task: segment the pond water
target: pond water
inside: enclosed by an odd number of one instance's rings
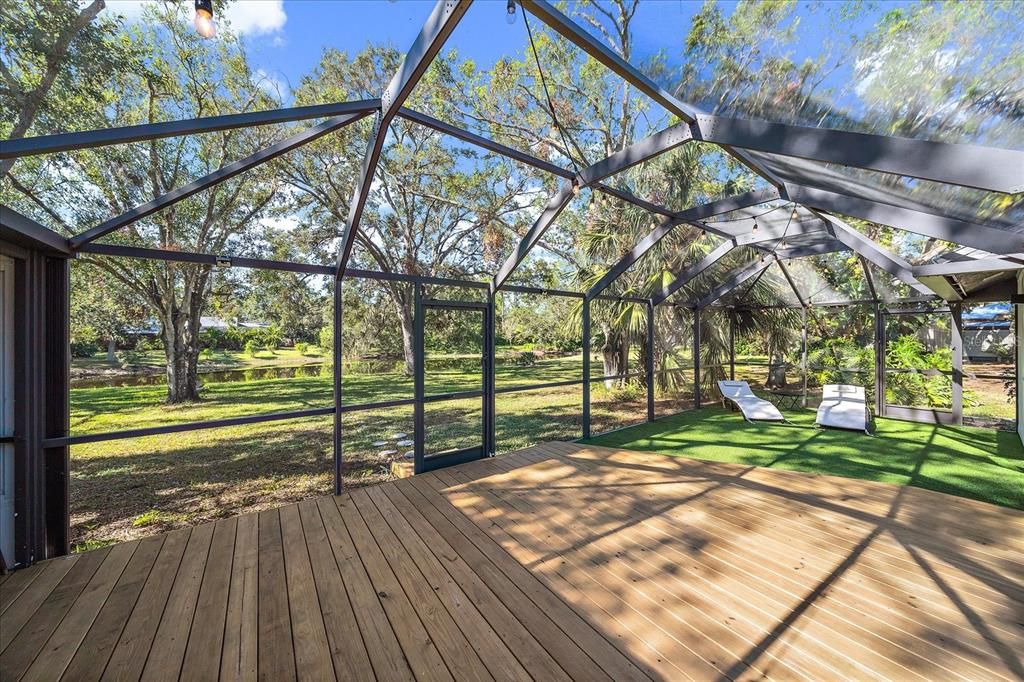
[[[200,371],[199,379],[204,384],[296,378],[330,377],[332,372],[330,363],[321,362],[294,366],[273,366],[226,370]],[[85,377],[71,380],[71,389],[135,386],[166,385],[166,378],[163,373],[114,376]],[[403,372],[402,360],[382,359],[369,360],[352,360],[343,362],[343,373],[359,375],[374,375]],[[480,370],[480,359],[469,357],[448,357],[444,358],[427,358],[427,369],[472,372]],[[515,363],[513,359],[496,358],[496,366]]]

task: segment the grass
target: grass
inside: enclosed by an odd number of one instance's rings
[[[122,541],[234,514],[255,511],[331,492],[333,485],[332,418],[318,417],[77,445],[71,448],[72,543],[85,548],[99,542]],[[167,406],[164,386],[134,386],[71,389],[72,433],[76,435],[328,406],[333,402],[330,367],[319,376],[208,384],[199,403]],[[580,386],[498,395],[496,429],[498,449],[505,452],[550,439],[574,440],[582,435]],[[394,434],[414,432],[412,407],[397,407],[343,415],[344,477],[346,487],[370,484],[388,479],[390,463],[411,448],[398,446]],[[461,400],[432,404],[426,413],[429,450],[436,451],[479,443],[479,400]],[[343,378],[346,405],[413,397],[413,381],[401,373],[348,374]],[[531,366],[502,365],[497,371],[498,387],[561,381],[578,377],[582,368],[581,356],[548,357]],[[595,429],[605,430],[643,421],[647,413],[643,398],[609,393],[594,385],[591,416]],[[428,373],[428,392],[466,390],[479,382],[479,372],[432,368]],[[680,408],[672,400],[658,402],[665,412]]]
[[[131,539],[177,527],[264,509],[331,492],[333,485],[332,418],[317,417],[78,445],[71,447],[72,543],[79,546]],[[206,384],[201,402],[171,406],[164,404],[166,388],[160,385],[83,388],[71,389],[71,432],[76,435],[330,406],[333,401],[331,367],[323,365],[320,375]],[[550,440],[574,440],[582,436],[582,390],[580,385],[497,395],[496,432],[498,451],[507,451]],[[396,433],[413,434],[413,409],[409,406],[349,413],[343,416],[343,479],[346,486],[366,485],[388,479],[390,465],[412,447],[397,445]],[[431,404],[426,411],[428,452],[478,444],[480,401],[473,399]],[[592,385],[592,428],[595,433],[640,423],[647,419],[644,391],[609,391],[597,382]],[[582,370],[582,356],[546,357],[527,367],[504,362],[496,368],[498,388],[578,379]],[[399,372],[363,374],[348,372],[343,383],[345,405],[414,397],[412,379]],[[452,367],[448,356],[432,367],[428,360],[427,392],[436,393],[477,388],[481,378],[470,362]],[[667,414],[686,407],[685,396],[658,396],[656,414]],[[978,439],[992,437],[989,431],[976,431]],[[731,439],[729,428],[718,437]],[[591,363],[599,374],[600,361]]]
[[[816,429],[813,410],[788,411],[792,425],[748,424],[737,414],[714,407],[665,418],[588,440],[592,444],[710,460],[826,474],[919,487],[1024,510],[1024,449],[1016,433],[983,429],[931,425],[876,418],[874,437],[850,431]]]

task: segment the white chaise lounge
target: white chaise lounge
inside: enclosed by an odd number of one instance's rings
[[[718,385],[723,398],[736,406],[748,422],[759,421],[785,421],[785,418],[775,405],[768,401],[757,397],[750,388],[746,381],[719,381]]]
[[[822,401],[817,411],[816,423],[822,426],[863,431],[868,434],[868,411],[864,387],[852,385],[828,384],[823,387],[823,394]]]

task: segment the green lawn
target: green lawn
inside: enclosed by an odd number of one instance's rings
[[[216,369],[242,369],[273,366],[289,366],[325,361],[325,353],[315,346],[309,348],[305,354],[301,354],[293,348],[280,348],[273,351],[260,350],[253,357],[243,351],[213,350],[204,351],[200,358],[200,371]],[[149,350],[144,352],[118,351],[116,363],[109,363],[105,352],[101,352],[85,358],[73,357],[71,361],[72,374],[121,374],[135,372],[150,372],[163,373],[166,365],[166,358],[163,350]]]
[[[737,414],[714,407],[677,415],[585,441],[596,445],[648,451],[694,458],[819,473],[920,487],[1024,510],[1024,449],[1016,433],[964,427],[937,426],[884,419],[875,420],[875,436],[848,431],[816,429],[813,409],[786,412],[793,425],[748,424]]]
[[[78,445],[71,447],[72,542],[82,548],[123,540],[223,516],[253,511],[332,491],[332,418],[317,417]],[[71,432],[76,435],[330,406],[333,400],[331,370],[325,365],[318,376],[206,384],[200,403],[165,406],[166,388],[158,385],[71,389]],[[571,386],[497,395],[496,438],[501,452],[548,440],[572,440],[582,436],[581,387]],[[348,487],[387,479],[390,464],[412,447],[397,445],[395,434],[413,432],[412,406],[349,413],[343,416],[344,478]],[[429,405],[426,413],[428,450],[435,451],[480,443],[480,400],[460,400]],[[606,430],[640,422],[647,416],[642,391],[614,393],[595,385],[592,397],[592,421],[595,430]],[[548,357],[529,367],[506,363],[497,369],[498,388],[576,379],[583,369],[581,356]],[[413,397],[413,381],[401,373],[349,374],[344,377],[344,404],[365,403]],[[468,390],[479,385],[479,372],[469,362],[455,369],[428,366],[428,392]],[[680,408],[668,398],[657,403],[666,413]]]

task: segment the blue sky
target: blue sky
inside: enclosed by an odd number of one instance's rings
[[[254,64],[274,79],[293,85],[316,65],[324,47],[334,47],[352,52],[360,50],[369,43],[389,43],[402,51],[408,48],[433,6],[433,0],[285,0],[279,5],[286,19],[275,29],[245,32],[246,42]],[[526,31],[520,14],[513,25],[506,24],[506,0],[477,0],[446,44],[487,67],[502,56],[519,55],[526,44]],[[635,19],[636,55],[643,57],[665,47],[671,56],[681,50],[693,16],[700,10],[704,0],[650,0],[642,4]],[[828,33],[827,5],[806,2],[800,4],[801,38],[793,48],[793,57],[798,60],[817,54]],[[275,2],[257,0],[250,11],[266,13]],[[725,1],[722,5],[728,14],[736,4]],[[531,17],[532,27],[540,27],[540,21]]]
[[[252,62],[288,101],[288,86],[293,86],[316,66],[324,49],[330,47],[356,53],[370,43],[390,44],[403,52],[410,45],[434,5],[434,0],[236,0],[228,5],[214,0],[219,22],[230,21],[234,29],[243,34]],[[487,67],[503,56],[520,56],[528,41],[521,13],[511,26],[506,21],[506,0],[476,0],[446,45],[475,60],[480,67]],[[671,61],[680,54],[694,15],[700,11],[704,0],[644,0],[634,19],[634,62],[664,49]],[[841,2],[803,0],[798,4],[799,38],[788,48],[795,61],[819,55],[832,34],[829,17],[841,8]],[[909,3],[885,0],[876,4],[855,23],[843,23],[841,33],[861,32],[888,10]],[[149,0],[107,0],[110,11],[136,17]],[[841,86],[850,80],[849,70],[841,70],[831,75],[832,85]],[[733,11],[736,2],[728,1],[719,3],[727,15]],[[541,27],[540,21],[531,17],[533,27]]]

